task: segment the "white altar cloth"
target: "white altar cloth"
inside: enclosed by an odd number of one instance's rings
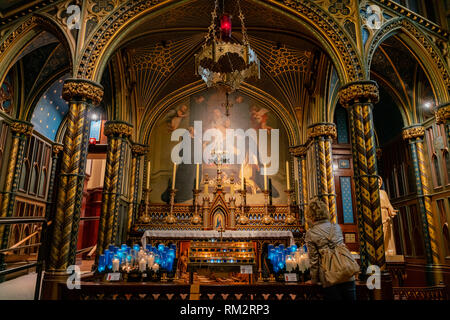
[[[145,247],[147,243],[147,238],[168,239],[166,238],[175,239],[210,239],[214,238],[217,239],[221,236],[219,232],[215,230],[146,230],[141,239],[142,245]],[[222,238],[227,239],[237,238],[260,239],[272,238],[289,239],[290,246],[291,245],[295,244],[293,235],[291,231],[251,231],[231,230],[227,230],[222,233]]]

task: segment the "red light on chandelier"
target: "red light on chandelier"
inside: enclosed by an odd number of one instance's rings
[[[231,17],[230,15],[225,13],[225,14],[222,15],[220,22],[220,27],[222,38],[229,38],[231,37],[232,29]]]

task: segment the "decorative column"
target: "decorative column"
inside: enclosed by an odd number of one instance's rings
[[[335,223],[337,222],[336,199],[334,179],[332,163],[332,142],[337,136],[336,126],[332,123],[318,123],[311,126],[309,126],[307,132],[308,140],[312,141],[314,149],[316,162],[316,168],[318,168],[317,178],[318,192],[317,196],[323,200],[328,206],[330,215],[330,220]]]
[[[105,173],[103,189],[102,207],[99,225],[97,247],[97,252],[96,256],[99,257],[109,245],[115,243],[118,229],[119,197],[121,193],[123,181],[123,175],[124,159],[129,138],[132,134],[133,126],[123,121],[109,121],[105,123],[105,134],[108,138],[108,147]]]
[[[62,160],[57,198],[56,214],[55,214],[48,267],[49,271],[65,273],[68,266],[75,264],[78,230],[83,193],[88,142],[89,125],[88,112],[89,107],[99,104],[103,96],[103,87],[96,83],[82,79],[67,79],[64,84],[62,96],[69,104],[69,112],[67,118],[67,128],[64,136]]]
[[[51,164],[49,184],[47,198],[47,202],[45,216],[48,221],[53,220],[53,215],[55,211],[54,209],[56,204],[55,199],[55,189],[56,171],[59,157],[64,147],[62,144],[55,143],[52,147],[52,160]],[[46,231],[47,239],[41,239],[41,243],[48,243],[48,236],[49,232]],[[49,252],[45,252],[44,255],[45,259],[49,259]],[[50,230],[52,230],[52,226],[50,226]]]
[[[342,87],[339,93],[341,104],[349,110],[352,138],[352,147],[354,167],[354,175],[356,190],[359,234],[360,238],[360,259],[363,271],[370,265],[377,265],[384,271],[386,266],[385,257],[380,200],[377,170],[375,140],[372,112],[373,104],[379,102],[379,92],[377,83],[373,81],[362,81],[350,83]]]
[[[132,151],[130,183],[130,194],[132,198],[130,205],[128,209],[128,224],[127,229],[129,233],[132,225],[137,219],[139,205],[138,200],[138,196],[139,184],[141,161],[142,157],[147,151],[147,146],[137,143],[132,146],[131,151]]]
[[[8,168],[1,200],[1,217],[9,217],[13,215],[14,206],[16,193],[17,193],[18,187],[25,151],[25,147],[28,137],[32,135],[33,131],[33,125],[30,123],[22,121],[15,121],[10,124],[10,128],[12,135],[12,141],[9,156]],[[9,236],[10,226],[2,225],[0,227],[0,233],[1,249],[7,248]]]
[[[298,186],[300,217],[300,222],[306,226],[305,211],[306,213],[307,201],[308,197],[307,195],[306,162],[307,147],[303,145],[298,146],[290,148],[290,153],[295,157],[297,157],[298,161]]]
[[[450,103],[445,103],[447,104],[440,105],[436,110],[436,115],[435,113],[436,119],[436,123],[439,124],[444,124],[445,128],[445,131],[447,135],[447,141],[449,145],[450,143]]]
[[[438,242],[437,225],[432,212],[429,177],[430,175],[425,164],[424,145],[423,139],[425,134],[425,128],[419,125],[415,125],[403,129],[403,139],[409,142],[415,172],[417,193],[419,205],[422,217],[422,225],[425,243],[427,266],[427,278],[429,285],[439,285],[441,281],[443,281],[442,273],[432,267],[440,264],[440,258]]]

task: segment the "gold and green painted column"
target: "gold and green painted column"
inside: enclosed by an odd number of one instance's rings
[[[130,186],[131,204],[128,210],[128,224],[127,229],[129,233],[132,224],[136,221],[138,216],[138,212],[139,206],[138,198],[139,184],[141,164],[142,157],[146,154],[148,150],[146,145],[135,143],[132,147],[132,162],[131,169]]]
[[[373,105],[379,101],[379,91],[377,83],[369,80],[349,83],[341,88],[339,93],[340,103],[349,110],[352,141],[352,148],[354,168],[354,173],[358,219],[359,236],[360,240],[360,257],[363,271],[370,265],[377,265],[384,271],[386,266],[385,257],[380,200],[377,169],[375,138],[372,114]]]
[[[19,180],[22,167],[27,139],[33,134],[33,124],[26,122],[17,120],[10,124],[11,136],[11,144],[10,151],[8,156],[7,173],[4,186],[2,191],[1,206],[1,217],[9,217],[13,216],[14,212],[15,197],[18,189]],[[5,249],[8,245],[10,226],[0,225],[0,233],[1,249]]]
[[[449,103],[443,104],[437,107],[435,115],[437,124],[444,124],[445,128],[445,131],[447,135],[447,143],[449,146],[450,142],[450,101]]]
[[[133,126],[123,121],[108,121],[105,124],[104,134],[108,137],[108,146],[103,191],[102,206],[98,232],[97,251],[97,258],[111,244],[115,244],[118,228],[119,202],[122,189],[122,185],[124,182],[124,174],[123,174],[125,154],[129,144],[129,138],[132,134]]]
[[[56,211],[53,223],[53,232],[50,243],[50,253],[47,268],[49,272],[64,273],[68,266],[75,264],[76,252],[76,247],[78,239],[78,231],[83,193],[90,121],[88,115],[89,108],[99,104],[103,97],[103,87],[96,83],[82,79],[67,79],[64,84],[62,96],[69,104],[69,112],[67,118],[67,127],[64,136],[61,168],[59,175],[59,183],[56,201]]]
[[[333,171],[332,142],[336,137],[337,133],[335,123],[318,123],[308,127],[307,132],[308,140],[310,140],[314,149],[316,164],[318,171],[317,175],[318,197],[322,199],[328,206],[330,215],[330,220],[335,223],[337,222],[336,198],[334,176]]]
[[[305,216],[307,205],[307,189],[306,166],[306,160],[307,148],[303,145],[299,145],[301,146],[292,147],[289,149],[292,156],[296,157],[298,161],[298,189],[297,191],[299,195],[299,200],[300,222],[307,227]]]
[[[433,215],[432,208],[432,201],[430,191],[430,181],[428,177],[430,176],[425,163],[424,144],[423,140],[425,133],[425,128],[420,125],[415,125],[403,129],[403,139],[409,142],[416,180],[416,186],[418,199],[422,220],[422,227],[424,236],[427,265],[427,278],[429,285],[439,285],[443,280],[442,272],[437,267],[440,263],[440,256],[437,224]]]

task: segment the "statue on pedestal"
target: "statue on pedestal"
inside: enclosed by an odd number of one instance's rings
[[[395,244],[394,240],[393,231],[393,219],[397,214],[398,210],[395,210],[390,202],[389,198],[385,190],[381,189],[383,182],[380,176],[379,180],[380,194],[380,198],[382,217],[385,250],[386,254],[391,256],[396,254]]]

